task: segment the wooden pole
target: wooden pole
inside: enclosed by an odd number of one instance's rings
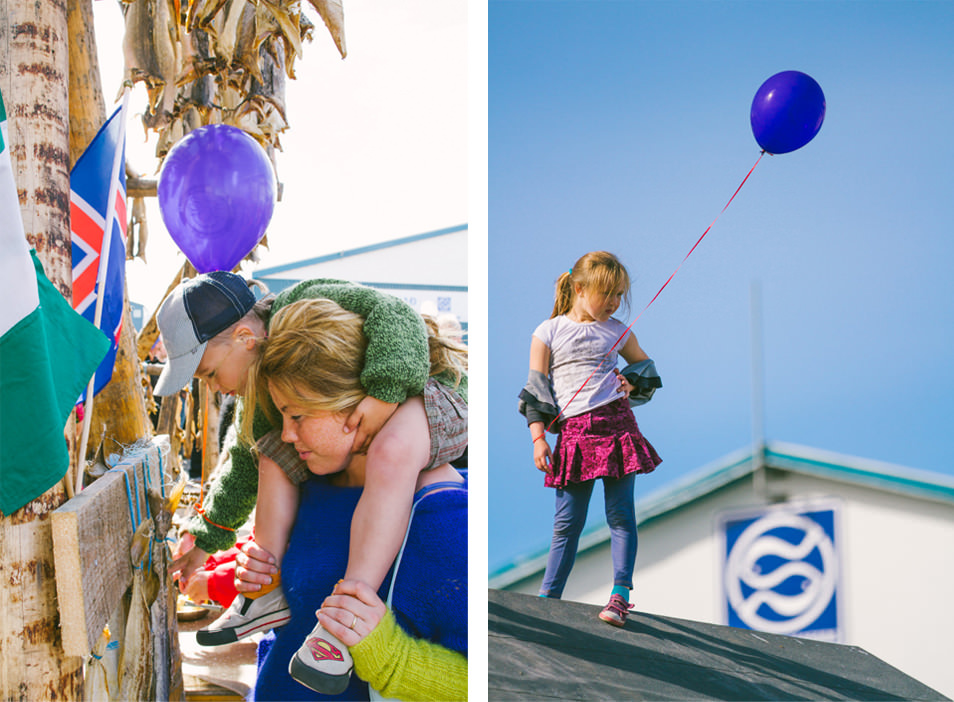
[[[71,296],[72,263],[69,224],[69,58],[67,8],[65,3],[28,2],[24,0],[0,0],[0,85],[7,110],[11,156],[26,235],[43,264],[47,276],[68,300]],[[0,520],[0,699],[81,699],[83,695],[82,658],[64,654],[60,645],[53,560],[52,533],[46,515],[68,499],[62,482],[26,506]]]
[[[70,74],[69,111],[70,141],[69,146],[70,168],[78,160],[97,132],[105,118],[106,108],[101,88],[101,77],[98,63],[91,0],[69,0],[67,7],[67,15],[70,50]]]
[[[202,460],[201,467],[203,482],[210,475],[217,464],[219,459],[219,446],[218,441],[220,421],[220,408],[217,394],[210,392],[209,387],[204,381],[200,381],[200,394],[202,401],[201,423],[199,427],[201,434]]]
[[[765,460],[766,447],[764,433],[764,378],[762,348],[762,334],[761,289],[758,281],[752,280],[750,292],[751,320],[752,389],[752,436],[753,488],[756,498],[763,503],[768,500],[767,480]]]

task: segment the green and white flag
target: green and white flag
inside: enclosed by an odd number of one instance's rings
[[[0,513],[9,514],[42,494],[62,478],[69,466],[69,457],[63,433],[67,419],[80,394],[108,349],[109,341],[99,330],[80,316],[46,277],[35,253],[29,249],[25,236],[9,150],[6,113],[0,94],[0,278],[8,293],[0,309]]]

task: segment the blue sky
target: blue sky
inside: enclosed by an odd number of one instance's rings
[[[765,437],[954,476],[954,371],[951,360],[954,324],[954,48],[954,2],[701,2],[697,1],[529,2],[490,0],[488,9],[489,441],[488,565],[492,569],[549,545],[554,496],[532,464],[531,440],[515,400],[526,379],[531,332],[551,311],[554,279],[587,250],[610,249],[626,263],[634,280],[631,309],[618,314],[628,323],[645,307],[714,218],[718,222],[632,330],[656,363],[665,385],[650,403],[636,410],[640,427],[665,460],[655,473],[636,480],[638,501],[752,441],[751,294],[754,283],[761,289]],[[826,120],[814,141],[792,153],[764,157],[724,214],[718,215],[760,154],[748,121],[752,98],[765,79],[782,70],[805,71],[821,85],[827,100]],[[590,526],[604,520],[600,490],[591,501]]]

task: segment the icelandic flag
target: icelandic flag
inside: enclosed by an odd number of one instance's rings
[[[105,354],[109,343],[100,331],[77,314],[56,287],[46,278],[41,264],[29,247],[25,236],[9,150],[5,109],[0,95],[0,277],[5,289],[4,305],[0,305],[0,512],[7,515],[38,497],[60,480],[70,465],[63,430],[76,399]]]
[[[127,219],[124,147],[125,143],[125,101],[102,127],[70,172],[70,212],[72,252],[73,307],[82,316],[99,327],[112,342],[111,349],[96,372],[93,395],[99,393],[110,380],[115,362],[123,315]],[[97,322],[97,296],[102,294],[101,317]],[[84,402],[85,390],[77,402]],[[109,226],[109,236],[103,236]]]

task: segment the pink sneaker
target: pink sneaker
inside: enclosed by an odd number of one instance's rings
[[[611,596],[609,602],[598,615],[600,619],[614,626],[621,627],[625,625],[629,611],[634,605],[627,602],[624,598],[617,594]]]

